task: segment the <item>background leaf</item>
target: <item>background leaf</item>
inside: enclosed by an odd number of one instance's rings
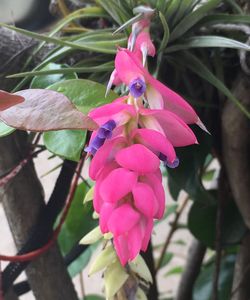
[[[226,300],[230,299],[233,277],[235,261],[235,255],[228,255],[222,259],[219,278],[219,284],[218,299],[222,300]],[[214,274],[215,264],[214,262],[204,266],[204,267],[196,281],[193,293],[192,300],[210,300],[212,291],[212,279]]]
[[[60,131],[53,131],[47,132],[43,134],[43,138],[44,144],[49,151],[61,157],[71,160],[75,161],[79,161],[83,148],[85,144],[87,132],[82,130],[62,130]]]
[[[192,234],[205,245],[211,248],[215,248],[216,234],[216,222],[217,206],[216,204],[212,205],[204,204],[206,203],[195,202],[192,206],[188,218],[188,227]],[[221,227],[222,235],[222,246],[226,247],[230,245],[236,244],[240,242],[246,231],[246,227],[240,214],[236,206],[232,200],[223,208],[223,222]]]
[[[81,79],[77,79],[73,80],[68,80],[61,83],[56,83],[49,87],[51,89],[62,93],[68,97],[80,111],[86,114],[93,108],[97,107],[110,102],[119,97],[117,94],[111,91],[107,97],[105,98],[106,87],[103,85],[89,80]]]
[[[54,83],[62,81],[69,79],[73,79],[77,78],[76,74],[71,72],[72,73],[66,74],[61,74],[63,73],[49,75],[35,76],[32,80],[30,86],[30,88],[46,88]],[[61,69],[67,67],[67,65],[63,64],[50,63],[40,70],[43,71],[57,70],[60,72]]]
[[[13,128],[5,124],[4,122],[0,121],[0,137],[3,137],[8,135],[15,131],[15,128]]]
[[[77,188],[70,208],[65,223],[64,223],[58,239],[60,246],[61,251],[62,250],[63,254],[67,254],[74,245],[79,242],[82,237],[95,227],[97,226],[97,221],[92,218],[93,209],[92,207],[92,203],[89,202],[83,206],[82,202],[86,193],[88,189],[84,182],[77,186]]]

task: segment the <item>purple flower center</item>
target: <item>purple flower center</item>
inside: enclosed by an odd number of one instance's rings
[[[102,125],[98,131],[98,136],[102,138],[111,138],[113,129],[116,127],[116,124],[114,120],[109,120],[109,121]]]
[[[129,89],[132,96],[136,98],[140,97],[146,90],[146,85],[144,81],[145,80],[143,80],[139,78],[138,78],[134,80],[129,84]]]
[[[167,156],[162,153],[159,154],[159,159],[163,161],[165,166],[171,168],[175,168],[179,166],[179,160],[176,156],[176,160],[175,158],[174,162],[170,163],[167,158]]]
[[[95,154],[99,148],[103,145],[106,139],[111,138],[113,129],[116,127],[116,124],[114,120],[110,120],[101,126],[97,132],[97,134],[95,137],[88,146],[84,149],[85,151],[91,153],[92,155],[96,155]]]

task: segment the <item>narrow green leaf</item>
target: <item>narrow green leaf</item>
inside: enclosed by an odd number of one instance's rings
[[[178,44],[168,47],[165,52],[169,53],[177,51],[184,50],[191,48],[203,48],[208,47],[227,48],[236,49],[250,51],[250,46],[244,43],[242,43],[236,40],[224,37],[209,35],[211,36],[200,36],[188,38],[184,40],[182,44]]]
[[[43,72],[37,75],[44,75],[37,77],[36,75],[38,74],[33,74],[36,72],[30,72],[31,77],[32,76],[36,76],[32,80],[30,86],[30,88],[46,88],[54,83],[69,79],[73,79],[77,78],[76,74],[74,72],[70,72],[64,73],[60,70],[66,69],[67,71],[67,65],[57,64],[53,63],[49,63],[48,65],[43,68],[40,72]],[[11,76],[17,77],[21,77],[20,75],[21,73],[17,74]],[[53,69],[57,73],[52,73]],[[22,76],[27,76],[27,74],[26,74]]]
[[[221,1],[219,0],[208,0],[208,1],[197,9],[191,12],[190,14],[183,18],[181,22],[174,28],[173,32],[171,32],[170,37],[170,41],[173,41],[182,36],[190,29],[199,21],[211,10],[217,6]]]
[[[210,25],[219,23],[234,24],[250,24],[250,20],[249,15],[241,15],[223,14],[213,14],[206,16],[201,20],[200,25]]]
[[[180,20],[182,19],[185,14],[189,9],[192,5],[193,4],[193,0],[182,0],[179,7],[178,11],[177,11],[175,16],[173,20],[173,24],[175,24]]]
[[[231,92],[207,67],[196,57],[190,53],[186,52],[178,55],[178,60],[181,60],[185,65],[188,68],[209,82],[214,86],[232,101],[233,101],[238,108],[249,118],[250,118],[250,113]]]
[[[168,253],[165,253],[162,263],[160,267],[162,268],[168,264],[170,263],[174,256],[175,255],[171,252],[166,252]]]
[[[101,72],[112,71],[114,67],[113,62],[109,62],[107,63],[101,64],[97,66],[87,67],[72,67],[57,69],[52,69],[37,71],[19,73],[7,76],[7,78],[14,78],[25,77],[40,76],[58,74],[62,75],[60,76],[52,77],[54,78],[54,82],[53,83],[60,81],[63,81],[59,79],[61,78],[69,79],[73,79],[77,77],[70,74],[75,73],[86,73]],[[66,76],[61,76],[63,75],[68,75]],[[57,78],[59,80],[55,80]],[[33,89],[33,85],[32,83],[32,87]]]
[[[23,29],[13,26],[2,23],[0,23],[0,26],[2,26],[31,37],[35,39],[41,40],[46,42],[51,43],[62,46],[67,46],[73,49],[75,49],[105,53],[115,54],[116,52],[116,47],[118,43],[121,46],[125,44],[126,44],[127,39],[123,37],[120,36],[115,38],[110,33],[110,38],[102,41],[92,40],[90,38],[82,40],[78,40],[77,42],[72,42],[57,38],[47,36],[43,34],[40,34]]]
[[[165,17],[168,23],[171,23],[171,21],[174,17],[178,10],[181,4],[182,3],[180,2],[184,0],[172,0],[167,8],[165,15]]]
[[[169,276],[181,274],[184,270],[184,267],[180,266],[178,266],[173,268],[165,274],[164,277],[168,277]]]
[[[87,295],[81,300],[104,300],[106,299],[98,295]]]
[[[159,12],[159,16],[164,30],[164,33],[163,38],[158,51],[159,52],[165,49],[167,45],[169,38],[169,28],[166,20],[164,16],[161,12]]]
[[[184,40],[182,44],[178,44],[171,46],[166,49],[166,53],[169,53],[177,51],[184,50],[191,48],[205,48],[209,47],[226,48],[236,49],[250,51],[250,46],[246,44],[233,39],[223,37],[221,36],[209,35],[207,36],[200,36],[188,38]]]
[[[118,2],[117,4],[117,0],[96,0],[96,2],[100,4],[111,17],[120,25],[121,25],[131,18],[132,16],[133,18],[132,12],[130,12],[121,5],[120,6]]]

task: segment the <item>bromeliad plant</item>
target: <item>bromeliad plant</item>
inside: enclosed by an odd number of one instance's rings
[[[16,74],[10,77],[25,77],[11,94],[0,92],[0,118],[5,124],[0,124],[0,132],[4,135],[11,133],[16,128],[31,131],[44,132],[44,143],[48,150],[61,157],[77,161],[81,158],[83,147],[91,158],[89,176],[95,183],[86,196],[85,206],[89,205],[88,200],[93,200],[95,215],[99,220],[99,226],[93,229],[95,222],[85,231],[92,229],[81,241],[84,245],[102,240],[104,248],[92,264],[89,274],[104,270],[105,290],[108,299],[145,299],[152,277],[140,253],[147,249],[152,232],[154,220],[163,218],[165,211],[165,195],[160,167],[166,166],[171,193],[176,200],[181,189],[185,189],[194,202],[189,217],[188,226],[191,232],[207,246],[213,248],[215,239],[205,237],[199,231],[200,226],[196,221],[205,222],[206,218],[199,218],[207,207],[209,213],[217,207],[214,194],[205,190],[201,180],[213,156],[207,134],[202,134],[195,124],[206,130],[192,106],[178,94],[160,81],[167,81],[196,105],[203,115],[210,109],[218,108],[219,102],[214,101],[216,92],[207,82],[220,91],[219,98],[224,94],[249,118],[249,112],[228,89],[223,74],[223,63],[227,58],[225,47],[249,52],[249,46],[244,43],[244,36],[239,40],[234,40],[222,25],[226,22],[236,24],[241,23],[250,24],[249,16],[224,13],[225,7],[231,6],[230,1],[175,1],[120,1],[118,6],[116,0],[98,0],[96,6],[86,7],[69,15],[48,35],[33,33],[7,25],[2,25],[42,41],[35,53],[47,42],[57,45],[39,66],[31,72]],[[85,27],[70,38],[62,38],[55,36],[64,26],[76,19],[85,17],[102,18],[103,27],[92,31]],[[80,209],[75,209],[69,222],[74,223],[78,213],[77,235],[66,224],[64,229],[71,231],[72,241],[65,241],[69,234],[62,234],[59,239],[63,253],[67,253],[69,246],[80,240],[85,225],[83,215],[87,218],[93,213],[90,207],[90,213],[80,215]],[[75,50],[88,51],[89,56],[71,67],[54,63],[64,58]],[[128,36],[122,33],[112,34],[113,28],[108,28],[109,24],[117,24],[128,34],[132,24],[132,32]],[[16,92],[34,76],[29,89]],[[79,186],[80,199],[86,194],[87,187]],[[107,82],[106,99],[104,86],[93,81]],[[93,131],[89,140],[85,129]],[[156,268],[161,268],[163,252]],[[244,227],[236,238],[239,243]],[[202,136],[198,146],[196,135]],[[76,74],[82,74],[83,79],[78,79]],[[209,118],[206,123],[213,129]],[[213,48],[221,48],[219,53]],[[6,101],[13,107],[8,108]],[[110,89],[115,85],[115,92]],[[191,146],[184,150],[183,146]],[[133,7],[142,4],[146,6]]]

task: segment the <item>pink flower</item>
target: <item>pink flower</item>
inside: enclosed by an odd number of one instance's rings
[[[92,162],[95,165],[94,159],[100,160],[100,154],[102,150],[107,154],[104,158],[104,166],[100,168],[94,175],[96,182],[94,197],[94,206],[96,211],[100,213],[100,227],[103,233],[112,232],[116,250],[122,264],[124,265],[129,261],[133,260],[139,252],[141,250],[145,251],[149,241],[153,224],[153,218],[161,218],[164,213],[165,207],[165,196],[161,181],[161,174],[159,177],[159,165],[160,161],[157,156],[143,145],[139,144],[134,144],[120,148],[125,141],[121,138],[116,138],[112,145],[116,148],[112,154],[108,154],[108,150],[110,146],[105,149],[106,145],[113,142],[109,141],[97,152]],[[120,147],[117,147],[119,143]]]
[[[150,38],[149,31],[150,19],[152,12],[151,10],[148,17],[134,24],[128,43],[129,50],[119,49],[115,59],[115,70],[112,72],[107,91],[111,88],[112,84],[118,85],[122,83],[126,84],[129,89],[129,95],[121,97],[110,103],[90,111],[89,116],[99,125],[99,129],[93,132],[88,146],[85,150],[93,155],[89,171],[90,178],[95,181],[93,205],[95,210],[99,215],[99,222],[102,233],[112,232],[115,250],[123,266],[135,258],[141,250],[146,251],[150,239],[154,219],[162,219],[165,209],[165,196],[160,168],[161,160],[168,167],[173,168],[177,167],[179,163],[174,147],[181,147],[197,143],[196,137],[187,124],[195,123],[201,127],[203,126],[193,108],[179,95],[151,76],[144,66],[147,55],[155,56],[155,48]]]
[[[149,105],[153,109],[166,109],[174,113],[182,119],[185,123],[190,124],[199,124],[200,121],[197,115],[191,106],[179,95],[164,85],[153,77],[149,73],[143,66],[139,59],[131,52],[125,49],[123,49],[118,51],[115,60],[115,68],[118,75],[121,81],[130,87],[130,93],[135,97],[140,97],[144,92],[138,95],[138,84],[142,86],[142,81],[146,86],[145,95]]]

